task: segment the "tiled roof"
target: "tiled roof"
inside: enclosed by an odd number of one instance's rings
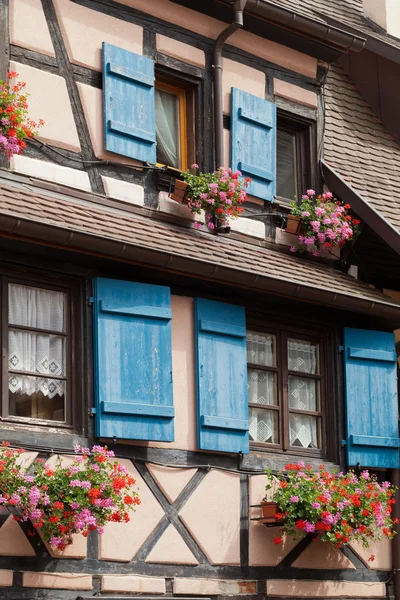
[[[400,312],[400,305],[380,292],[341,272],[319,264],[256,245],[168,224],[134,215],[121,210],[96,205],[94,196],[89,196],[85,199],[79,199],[63,194],[58,194],[15,183],[6,183],[0,181],[0,230],[19,232],[10,221],[23,222],[27,227],[37,223],[45,224],[69,232],[75,232],[100,239],[106,246],[112,240],[134,248],[138,258],[147,252],[147,256],[162,252],[167,258],[164,263],[173,258],[172,265],[176,270],[176,264],[182,264],[178,257],[197,265],[211,275],[218,268],[228,270],[227,281],[246,284],[246,277],[252,276],[254,283],[267,280],[276,286],[277,282],[282,285],[291,284],[290,295],[295,295],[298,289],[302,290],[300,297],[311,299],[312,291],[319,290],[326,298],[329,293],[333,305],[338,298],[340,307],[354,306],[354,299],[365,301],[367,310],[376,311],[378,306],[387,305]],[[47,234],[40,233],[48,241]],[[90,240],[86,247],[91,249]],[[264,289],[270,289],[268,284]]]
[[[270,4],[274,4],[282,8],[293,11],[301,15],[312,19],[316,21],[325,22],[327,18],[336,21],[340,29],[340,23],[361,33],[381,41],[387,44],[400,49],[400,40],[380,32],[373,28],[363,14],[363,0],[263,0]]]
[[[324,159],[359,195],[363,200],[374,208],[396,229],[400,231],[400,147],[386,131],[367,103],[362,98],[358,91],[339,67],[331,67],[325,89],[326,116],[325,127]]]

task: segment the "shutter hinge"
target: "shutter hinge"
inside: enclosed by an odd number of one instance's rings
[[[344,348],[341,344],[339,347],[338,345],[338,352],[343,352]]]
[[[89,297],[88,300],[88,305],[93,305],[94,303],[94,297]]]
[[[341,444],[343,447],[347,445],[347,441],[346,440],[342,440],[341,443]]]
[[[92,416],[96,414],[96,412],[97,412],[95,407],[94,407],[90,409],[89,408],[88,414],[89,412],[89,416]]]

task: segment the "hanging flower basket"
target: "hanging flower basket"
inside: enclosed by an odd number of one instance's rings
[[[0,80],[0,153],[9,158],[16,154],[21,154],[26,147],[26,139],[35,137],[38,133],[37,129],[45,124],[41,118],[37,124],[28,117],[27,93],[24,91],[26,86],[25,82],[16,82],[12,85],[10,81],[6,82]],[[18,79],[18,73],[9,71],[8,75],[8,79]]]
[[[392,539],[395,534],[393,527],[399,521],[391,518],[392,506],[395,502],[396,489],[388,482],[379,483],[376,476],[364,469],[359,476],[353,472],[333,474],[328,473],[322,464],[319,471],[314,472],[312,466],[301,461],[297,464],[289,464],[285,466],[286,472],[279,473],[272,484],[272,473],[267,470],[268,482],[266,490],[272,490],[273,500],[276,504],[275,518],[280,520],[281,529],[279,535],[274,538],[275,544],[281,544],[283,533],[292,536],[296,539],[299,535],[312,534],[319,537],[324,542],[330,542],[339,548],[351,542],[358,542],[367,548],[374,542],[387,538]],[[270,507],[264,509],[273,512]]]
[[[330,252],[335,248],[342,248],[345,244],[353,241],[358,236],[360,221],[347,212],[352,208],[349,204],[343,204],[333,197],[332,193],[328,192],[317,196],[315,190],[309,189],[302,197],[300,202],[291,202],[291,213],[288,217],[287,231],[299,235],[298,243],[290,248],[290,252],[308,252],[315,256],[320,256],[322,252]]]
[[[289,214],[288,216],[287,214],[287,219],[285,229],[286,232],[292,234],[299,235],[301,231],[302,227],[302,222],[300,217]]]
[[[123,523],[130,520],[129,513],[141,502],[134,488],[135,481],[128,473],[126,468],[112,459],[114,453],[101,446],[94,446],[90,452],[88,448],[75,447],[76,456],[71,464],[63,465],[60,459],[52,466],[38,458],[28,473],[17,463],[18,455],[25,453],[23,449],[15,450],[11,449],[8,442],[3,442],[0,448],[0,506],[7,508],[16,520],[30,521],[32,528],[27,534],[35,535],[35,529],[39,529],[41,537],[52,547],[62,551],[73,542],[72,534],[80,533],[86,538],[89,531],[96,530],[99,534],[103,533],[105,524],[110,521]]]
[[[176,178],[173,192],[170,193],[170,198],[174,200],[180,204],[187,205],[188,203],[188,194],[189,188],[188,184],[184,181],[177,179]]]
[[[251,180],[250,178],[243,178],[241,172],[221,167],[212,173],[202,173],[196,174],[199,165],[193,164],[189,170],[182,173],[183,180],[188,185],[187,204],[192,213],[199,214],[204,210],[206,224],[209,230],[215,233],[222,233],[226,234],[230,232],[230,219],[236,219],[245,211],[242,205],[247,199],[246,190]],[[202,226],[200,222],[195,222],[193,227],[198,228]]]

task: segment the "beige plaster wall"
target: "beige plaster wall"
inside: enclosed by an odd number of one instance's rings
[[[138,25],[106,15],[101,12],[84,7],[67,0],[55,0],[55,7],[70,60],[75,63],[98,70],[102,68],[101,54],[102,42],[107,42],[138,54],[142,54],[143,38],[143,29]]]
[[[10,70],[15,71],[20,75],[19,80],[27,83],[27,91],[30,95],[28,99],[29,117],[37,122],[42,118],[46,123],[40,130],[38,138],[50,144],[76,152],[80,152],[80,145],[65,80],[60,76],[16,62],[10,61]]]
[[[41,0],[10,0],[9,11],[10,43],[21,47],[26,48],[51,56],[55,55],[54,50],[42,5]]]
[[[387,31],[387,33],[395,37],[400,38],[400,3],[396,0],[363,0],[364,13],[366,17],[370,19]]]

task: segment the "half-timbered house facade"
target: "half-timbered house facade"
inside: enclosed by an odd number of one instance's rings
[[[393,595],[399,559],[388,540],[369,551],[355,545],[338,549],[307,538],[274,545],[274,530],[258,522],[267,466],[276,472],[297,459],[330,468],[372,467],[396,480],[399,458],[395,331],[400,327],[399,111],[400,13],[391,0],[202,0],[1,0],[0,78],[15,70],[28,87],[30,116],[46,123],[20,156],[0,160],[0,293],[2,349],[0,439],[25,448],[27,469],[37,457],[71,454],[74,446],[105,442],[137,480],[141,503],[129,524],[110,523],[102,536],[79,537],[64,553],[55,552],[4,511],[0,516],[0,599],[47,599],[167,597],[316,598],[381,598]],[[290,201],[308,188],[330,190],[361,219],[361,234],[352,248],[321,258],[293,255],[288,249],[297,239],[284,231]],[[169,197],[177,179],[194,162],[206,173],[221,165],[238,169],[253,178],[245,211],[227,235],[193,227],[193,214]]]

